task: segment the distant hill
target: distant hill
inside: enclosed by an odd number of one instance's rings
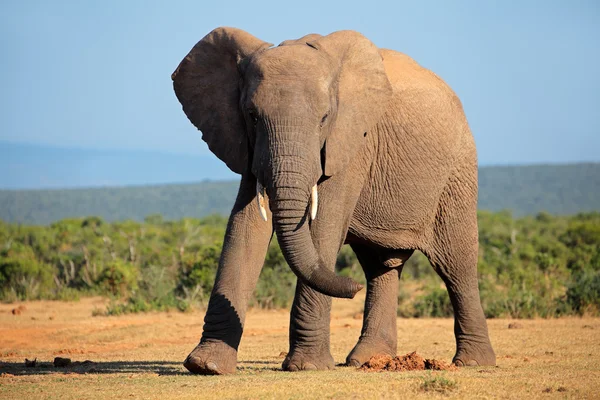
[[[142,220],[150,214],[161,214],[166,219],[177,219],[185,216],[199,217],[214,213],[228,215],[234,202],[238,186],[236,181],[184,184],[51,190],[0,190],[0,219],[5,221],[32,224],[47,224],[63,218],[95,215],[110,221],[127,219]],[[600,211],[600,163],[584,163],[586,164],[488,167],[480,167],[480,208],[494,211],[508,209],[516,216],[535,214],[541,211],[564,215],[588,211]]]
[[[532,215],[544,211],[554,214],[567,215],[590,211],[600,211],[600,163],[577,163],[579,164],[561,165],[507,166],[497,167],[480,167],[479,172],[479,208],[488,210],[497,211],[505,209],[512,210],[514,216]]]
[[[140,221],[149,215],[160,214],[166,219],[178,219],[185,216],[200,217],[215,213],[229,215],[238,189],[238,182],[228,181],[224,182],[205,182],[193,184],[181,184],[146,186],[114,187],[81,189],[45,190],[0,190],[0,220],[31,224],[47,224],[64,218],[88,216],[99,216],[108,221],[132,219]]]

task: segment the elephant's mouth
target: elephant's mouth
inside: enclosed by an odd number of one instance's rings
[[[261,217],[265,222],[268,221],[267,213],[265,205],[266,205],[265,196],[265,189],[263,185],[257,179],[256,190],[256,196],[258,211]],[[310,214],[311,220],[315,220],[317,216],[318,206],[318,188],[316,183],[311,189],[310,204]]]

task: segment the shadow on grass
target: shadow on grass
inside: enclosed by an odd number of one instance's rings
[[[64,367],[56,367],[50,362],[37,362],[35,367],[26,366],[24,362],[0,362],[0,374],[25,375],[68,374],[104,374],[137,373],[155,373],[159,375],[185,375],[189,374],[183,367],[181,362],[159,361],[110,361],[104,362],[84,361],[82,362],[73,362],[69,365]]]
[[[55,367],[52,362],[37,362],[35,366],[26,366],[24,362],[0,362],[0,374],[9,374],[18,376],[29,375],[75,374],[128,374],[153,373],[161,376],[184,375],[193,375],[183,367],[182,362],[162,361],[108,361],[104,362],[84,361],[83,362],[75,361],[69,365],[64,367]],[[239,364],[257,364],[262,366],[249,365],[251,366],[238,365],[238,371],[281,371],[281,369],[272,367],[272,363],[260,361],[243,361]]]
[[[23,375],[79,374],[113,374],[152,373],[161,375],[190,375],[181,362],[163,361],[93,361],[88,360],[70,362],[63,366],[56,366],[51,362],[35,362],[28,365],[24,362],[0,362],[0,374]],[[234,349],[238,348],[243,329],[239,316],[232,304],[224,295],[217,293],[212,293],[206,316],[202,341],[214,339],[221,340]],[[281,369],[272,366],[273,362],[263,361],[241,361],[237,371],[276,371]],[[230,334],[223,337],[222,333],[223,329]]]

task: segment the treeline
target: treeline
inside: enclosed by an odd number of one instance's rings
[[[112,299],[108,308],[97,312],[109,314],[170,309],[186,310],[206,306],[214,280],[227,220],[219,216],[171,221],[155,215],[146,218],[143,223],[128,221],[108,223],[97,217],[65,219],[48,226],[26,226],[0,222],[0,299],[6,302],[37,299],[55,299],[70,300],[89,295],[104,295]],[[487,317],[511,317],[515,318],[548,317],[576,314],[600,315],[600,213],[584,213],[569,217],[562,217],[541,213],[531,217],[513,218],[510,213],[480,212],[479,280],[483,306]],[[398,314],[402,316],[451,316],[452,310],[446,290],[424,255],[417,253],[405,264],[400,283]],[[276,308],[290,306],[294,291],[295,277],[286,264],[275,239],[270,246],[252,302],[255,307]],[[339,274],[348,275],[364,282],[362,271],[351,249],[345,245],[338,256],[337,269]]]
[[[582,212],[600,211],[600,163],[581,163],[568,165],[547,165],[479,167],[479,209],[492,211],[511,210],[515,216],[535,215],[540,212],[546,212],[557,215],[572,215]]]
[[[145,215],[159,214],[169,221],[187,217],[201,218],[211,214],[229,215],[238,189],[238,181],[183,184],[55,190],[0,190],[0,218],[8,222],[32,224],[48,224],[66,218],[96,215],[110,222],[130,219],[143,222]],[[571,215],[581,212],[600,211],[600,162],[587,164],[485,167],[479,168],[479,209],[494,211],[506,209],[512,210],[515,216],[533,215],[543,211],[558,215]]]

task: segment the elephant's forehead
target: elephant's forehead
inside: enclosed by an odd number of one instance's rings
[[[282,46],[269,49],[261,53],[254,57],[251,63],[251,72],[255,74],[262,79],[291,78],[295,77],[305,80],[313,77],[318,80],[327,80],[331,72],[331,68],[328,64],[328,60],[316,50],[308,46],[296,45],[294,46]]]

